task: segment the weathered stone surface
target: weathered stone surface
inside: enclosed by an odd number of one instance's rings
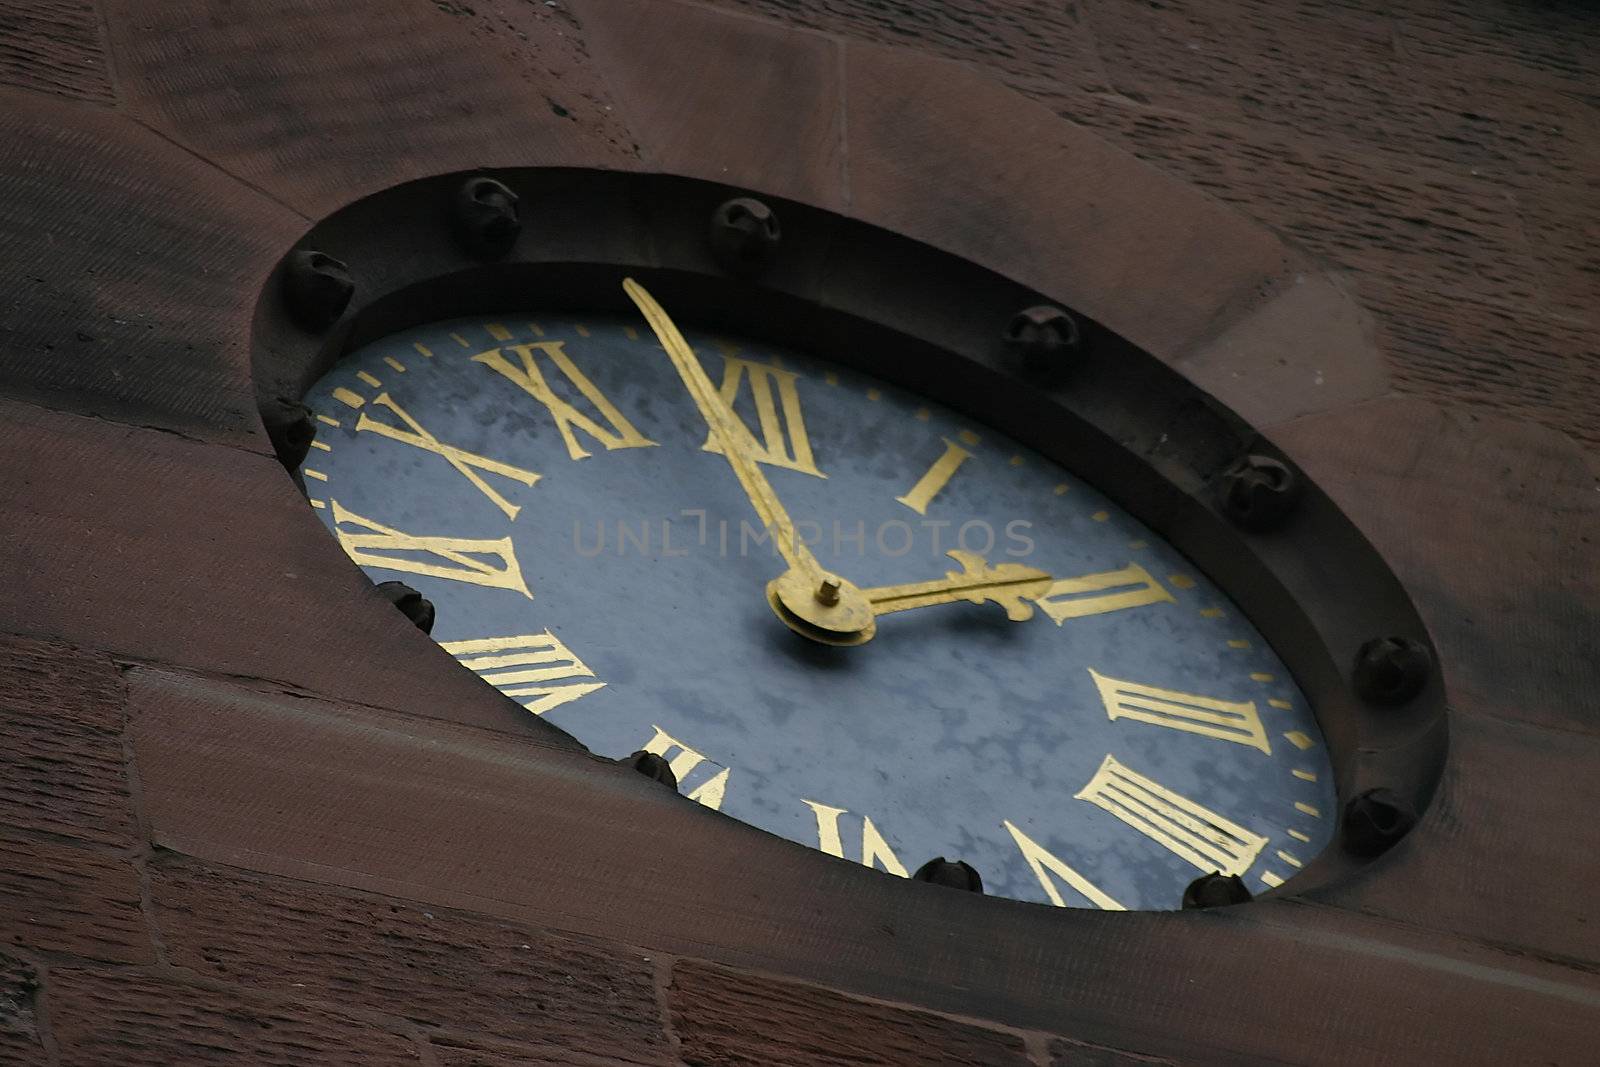
[[[99,851],[28,838],[0,828],[0,937],[5,943],[38,950],[63,952],[100,960],[135,963],[150,961],[153,957],[140,908],[138,876],[131,862]]]
[[[409,1019],[427,1027],[441,1027],[600,1056],[614,1062],[657,1063],[664,1047],[650,961],[622,947],[555,937],[468,914],[202,866],[165,855],[152,865],[151,880],[159,927],[171,962],[205,975],[274,994],[289,994]]]
[[[269,451],[256,416],[246,345],[251,300],[244,300],[299,231],[296,216],[118,113],[13,91],[0,100],[0,140],[12,162],[0,170],[0,242],[8,248],[0,266],[0,393],[50,406]]]
[[[483,684],[398,613],[338,547],[275,459],[97,419],[61,415],[26,404],[0,401],[11,448],[0,453],[0,523],[27,552],[27,565],[10,574],[10,596],[0,599],[0,630],[44,635],[125,657],[277,682],[349,700],[474,723],[542,743],[577,749],[576,741]],[[407,650],[397,663],[378,665],[395,647]]]
[[[1175,1061],[1151,1057],[1062,1038],[1050,1039],[1048,1046],[1049,1067],[1166,1067]]]
[[[0,84],[101,103],[109,103],[115,98],[107,70],[98,17],[92,0],[9,0],[0,16]]]
[[[455,1034],[445,1035],[429,1034],[429,1041],[434,1058],[440,1067],[611,1067],[618,1062],[611,1058],[568,1049],[475,1040]],[[663,1050],[660,1064],[679,1063]]]
[[[0,823],[116,846],[130,846],[134,831],[122,745],[123,689],[110,660],[62,645],[19,639],[0,639]]]
[[[786,982],[695,961],[680,961],[674,968],[669,994],[672,1022],[684,1062],[709,1067],[795,1065],[938,1064],[994,1067],[1010,1063],[1022,1067],[1030,1063],[1020,1036],[975,1026],[940,1015],[854,999],[828,989]]]
[[[1591,4],[1576,0],[1524,6],[1465,0],[1351,0],[1286,8],[1273,0],[1171,0],[1158,4],[1008,2],[886,5],[873,0],[714,0],[717,4],[815,30],[962,60],[1184,181],[1191,182],[1353,276],[1364,303],[1387,324],[1395,381],[1410,393],[1532,418],[1600,446],[1600,385],[1588,371],[1600,350],[1600,239],[1593,175],[1600,171],[1600,112],[1595,109],[1597,32]],[[1541,409],[1549,380],[1568,386]]]
[[[108,26],[122,89],[134,114],[229,172],[315,219],[376,189],[430,174],[460,169],[526,164],[534,158],[548,165],[605,165],[623,162],[632,154],[603,110],[575,118],[559,73],[573,58],[560,38],[572,29],[556,12],[523,13],[512,23],[479,16],[472,4],[355,2],[331,6],[310,0],[270,5],[232,4],[200,0],[155,4],[126,0],[106,0]],[[554,71],[528,60],[554,50]]]
[[[592,52],[629,121],[646,159],[653,167],[839,209],[845,206],[840,105],[841,56],[837,44],[816,36],[795,34],[759,21],[728,18],[677,3],[638,4],[627,0],[579,0],[577,10]]]
[[[24,961],[0,954],[0,1062],[10,1067],[44,1067],[49,1061],[40,1036],[37,1009],[38,977],[34,968]]]
[[[1594,603],[1600,596],[1600,574],[1593,565],[1600,546],[1600,471],[1577,444],[1543,427],[1460,411],[1445,411],[1424,400],[1396,398],[1301,420],[1274,430],[1274,437],[1364,532],[1402,580],[1438,645],[1448,695],[1459,706],[1564,730],[1600,731],[1600,712],[1593,695],[1600,690],[1600,664],[1593,654]]]
[[[264,1067],[321,1067],[328,1064],[415,1065],[420,1059],[416,1043],[410,1038],[339,1013],[256,997],[242,991],[179,983],[128,970],[112,971],[57,967],[51,971],[46,998],[62,1067],[103,1067],[109,1063],[125,1067],[247,1063]]]

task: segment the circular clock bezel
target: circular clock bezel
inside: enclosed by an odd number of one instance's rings
[[[391,333],[433,320],[533,307],[555,312],[626,313],[620,278],[634,274],[684,321],[804,350],[915,392],[1005,433],[1079,475],[1183,553],[1236,603],[1292,673],[1320,722],[1341,803],[1374,788],[1389,789],[1422,813],[1431,799],[1447,757],[1446,697],[1436,654],[1420,694],[1397,707],[1363,701],[1351,684],[1358,650],[1372,638],[1397,636],[1434,646],[1398,579],[1356,527],[1307,478],[1291,515],[1270,530],[1243,529],[1223,514],[1217,497],[1222,474],[1242,455],[1258,453],[1294,465],[1261,434],[1177,371],[1060,301],[913,239],[808,205],[683,177],[555,168],[481,171],[517,193],[522,233],[507,255],[479,260],[452,228],[451,207],[470,172],[440,175],[388,189],[350,205],[313,226],[294,250],[315,249],[348,265],[356,287],[349,306],[327,330],[311,330],[291,316],[280,295],[288,251],[262,291],[253,322],[253,376],[262,405],[300,397],[345,353]],[[714,210],[732,197],[763,198],[782,220],[782,241],[758,275],[734,276],[719,266],[706,235]],[[1074,312],[1082,331],[1082,349],[1054,375],[1023,367],[1001,335],[1018,310],[1054,304]],[[1336,841],[1271,895],[1297,894],[1344,878],[1373,861],[1340,844]]]

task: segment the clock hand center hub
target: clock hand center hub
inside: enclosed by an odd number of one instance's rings
[[[848,646],[862,644],[871,639],[876,630],[872,605],[860,588],[846,579],[832,574],[815,575],[799,569],[792,568],[767,584],[767,599],[774,612],[791,630],[819,643]]]

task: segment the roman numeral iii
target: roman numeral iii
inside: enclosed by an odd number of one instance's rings
[[[1067,620],[1164,602],[1175,602],[1175,598],[1140,565],[1131,562],[1127,567],[1117,570],[1058,580],[1036,602],[1059,627]]]
[[[1089,672],[1097,687],[1109,720],[1129,719],[1249,746],[1270,756],[1271,748],[1266,731],[1253,702],[1231,702],[1107,677],[1089,668]]]
[[[512,590],[532,599],[520,570],[511,538],[481,539],[413,535],[360,516],[342,507],[337,500],[330,500],[336,536],[349,557],[358,565],[395,570],[482,586]]]

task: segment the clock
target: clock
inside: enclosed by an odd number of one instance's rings
[[[435,668],[475,674],[487,701],[459,718],[568,747],[632,766],[676,790],[732,869],[793,848],[837,905],[860,877],[981,890],[969,905],[1164,911],[1315,889],[1359,870],[1406,835],[1433,791],[1446,748],[1443,700],[1427,635],[1396,578],[1329,499],[1253,428],[1147,352],[1046,295],[917,242],[809,207],[665,176],[532,170],[428,179],[373,195],[322,221],[280,264],[258,316],[254,366],[267,427],[328,545],[399,601],[442,649]]]
[[[1117,910],[1175,908],[1199,875],[1237,876],[1254,892],[1278,886],[1328,845],[1338,798],[1315,711],[1269,643],[1195,564],[1097,489],[1093,467],[1070,471],[988,424],[794,345],[681,324],[644,286],[618,275],[637,311],[579,316],[530,305],[416,325],[355,348],[307,392],[319,431],[302,471],[311,505],[345,552],[377,582],[404,579],[436,607],[432,635],[467,671],[605,757],[652,753],[688,799],[761,829],[893,876],[955,863],[988,893],[1041,903]]]

